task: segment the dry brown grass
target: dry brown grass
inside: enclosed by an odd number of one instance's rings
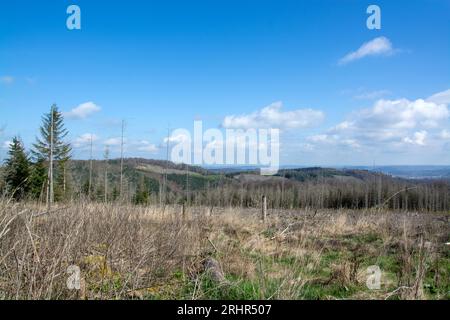
[[[0,202],[0,299],[120,299],[141,298],[173,299],[248,298],[275,299],[323,298],[343,297],[368,299],[399,298],[405,299],[444,298],[448,285],[447,274],[442,272],[442,263],[448,270],[448,257],[443,260],[442,247],[448,239],[448,215],[403,214],[377,211],[331,211],[271,212],[265,224],[259,220],[259,210],[216,209],[211,217],[205,208],[190,208],[184,218],[179,207],[156,208],[110,204],[74,203],[59,207],[49,214],[39,215],[40,207],[30,204]],[[383,272],[383,289],[376,292],[365,289],[366,267],[384,257],[395,259],[395,264],[389,272]],[[216,259],[228,280],[219,284],[210,283],[204,271],[204,260],[210,257]],[[83,281],[81,290],[68,290],[66,283],[68,277],[67,268],[72,265],[80,266]],[[439,290],[437,295],[427,296],[424,290],[427,273],[432,269]],[[322,292],[319,288],[331,288]]]

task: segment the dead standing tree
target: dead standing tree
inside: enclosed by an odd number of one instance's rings
[[[121,148],[120,167],[120,187],[119,185],[120,195],[121,199],[123,199],[123,165],[124,157],[123,159],[124,151],[124,132],[125,122],[126,121],[122,120],[121,131]]]
[[[109,152],[109,146],[106,146],[105,149],[104,155],[105,163],[104,182],[104,202],[107,203],[108,201],[108,170]]]
[[[261,218],[263,222],[265,222],[267,217],[267,198],[264,194],[262,197],[262,205]]]
[[[53,162],[54,140],[54,105],[53,107],[52,105],[51,110],[50,134],[49,159],[48,182],[47,203],[47,211],[50,212],[52,203],[53,203],[54,198],[53,171]]]

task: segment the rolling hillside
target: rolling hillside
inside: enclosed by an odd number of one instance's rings
[[[157,160],[130,158],[124,160],[123,194],[126,199],[140,203],[188,203],[200,205],[258,207],[263,194],[267,195],[270,205],[275,208],[315,207],[320,208],[368,208],[382,205],[395,209],[412,209],[431,211],[450,210],[450,188],[447,180],[407,179],[361,169],[338,169],[317,167],[280,170],[276,176],[260,176],[257,170],[227,171],[212,170]],[[75,197],[88,194],[89,182],[89,161],[74,160],[71,165],[71,176],[70,183]],[[105,161],[93,161],[93,166],[91,199],[104,200],[105,173],[106,165]],[[120,160],[110,160],[107,165],[108,175],[108,199],[115,200],[119,198],[120,170]]]

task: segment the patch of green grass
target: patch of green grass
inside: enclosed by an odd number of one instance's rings
[[[292,256],[282,256],[277,259],[277,262],[283,265],[295,267],[296,266],[298,266],[298,261],[299,261],[298,257]]]
[[[276,233],[277,229],[273,227],[268,227],[267,229],[263,231],[262,235],[265,237],[270,239],[274,237]]]
[[[331,243],[325,242],[325,247],[320,254],[320,261],[316,265],[315,256],[304,255],[300,258],[288,252],[271,255],[261,251],[248,250],[241,248],[239,252],[253,263],[257,270],[257,276],[250,278],[229,274],[225,276],[231,283],[226,285],[216,283],[206,276],[202,276],[195,289],[197,298],[204,299],[270,299],[285,298],[287,293],[291,298],[315,300],[320,299],[344,299],[377,297],[396,288],[397,276],[401,269],[401,260],[398,252],[388,252],[384,249],[382,239],[376,234],[353,234],[329,240],[336,240]],[[438,299],[450,299],[450,259],[442,256],[438,263],[427,262],[428,268],[424,282],[424,291],[427,298]],[[371,265],[377,265],[382,269],[384,279],[381,291],[372,291],[367,288],[364,281],[350,280],[346,278],[340,278],[340,274],[334,274],[345,262],[350,269],[354,263],[356,269],[360,271]],[[311,279],[305,285],[291,286],[281,275],[286,272],[294,279]],[[187,280],[180,298],[191,298],[195,284],[191,280]],[[272,237],[276,230],[269,227],[265,232],[265,237]],[[306,267],[312,263],[314,268]],[[399,298],[395,295],[391,299]],[[286,285],[290,287],[287,291]]]
[[[93,285],[90,289],[91,290],[104,293],[105,294],[109,294],[112,292],[116,292],[120,291],[123,287],[124,283],[123,279],[119,276],[114,276],[110,278],[106,278],[99,282]]]
[[[322,254],[320,263],[321,267],[327,267],[332,263],[343,259],[344,258],[343,255],[346,254],[342,251],[327,250],[327,251]]]
[[[299,293],[299,299],[314,300],[319,300],[332,298],[343,299],[347,298],[354,294],[357,291],[358,287],[353,285],[345,286],[339,284],[331,283],[333,284],[313,283],[309,283],[302,288]]]
[[[369,233],[365,234],[360,234],[355,237],[355,241],[356,240],[362,243],[368,243],[373,244],[376,242],[382,243],[382,239],[381,238],[378,234],[374,233]]]
[[[269,299],[275,295],[283,279],[263,279],[259,280],[241,279],[227,275],[228,284],[221,284],[213,281],[209,276],[205,275],[201,277],[200,283],[197,286],[198,298],[209,300],[248,300]],[[189,296],[193,292],[195,284],[194,282],[190,282],[185,288],[185,295]]]
[[[399,264],[398,258],[394,255],[382,255],[377,257],[374,262],[370,264],[374,265],[378,265],[382,271],[386,272],[396,273],[398,272],[400,267]]]
[[[437,260],[433,261],[428,264],[428,269],[425,276],[424,283],[424,288],[425,294],[434,299],[443,299],[450,300],[450,259],[446,258],[442,258]]]
[[[373,246],[379,246],[383,244],[381,237],[378,234],[374,233],[366,233],[358,234],[360,233],[356,233],[354,234],[347,234],[343,236],[342,237],[342,242],[344,245],[349,247],[357,245],[362,245],[367,244]]]

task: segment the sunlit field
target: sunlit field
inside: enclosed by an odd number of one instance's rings
[[[448,214],[440,213],[396,212],[381,210],[269,210],[265,222],[261,221],[261,212],[257,209],[216,208],[171,206],[166,208],[111,204],[71,203],[54,207],[50,213],[31,203],[9,203],[5,199],[0,206],[0,299],[9,299],[449,299],[450,276],[449,233]],[[381,272],[380,289],[368,289],[368,266],[378,265]],[[71,290],[70,281],[74,266],[80,268],[80,288]]]

